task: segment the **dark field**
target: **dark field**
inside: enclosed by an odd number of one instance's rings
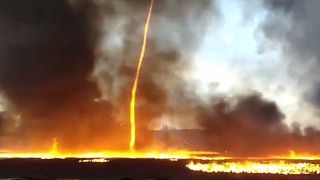
[[[182,160],[176,161],[147,159],[114,159],[105,163],[78,163],[79,159],[55,159],[51,160],[31,159],[2,159],[0,162],[0,179],[12,178],[33,179],[147,179],[158,180],[181,179],[185,180],[192,179],[198,180],[205,179],[320,179],[320,175],[272,175],[250,174],[236,174],[214,173],[206,173],[191,171],[184,166],[190,161]]]

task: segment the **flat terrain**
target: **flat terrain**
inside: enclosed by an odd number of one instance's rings
[[[78,163],[79,159],[54,159],[50,160],[32,159],[2,159],[0,162],[0,179],[13,178],[36,179],[151,179],[158,180],[181,179],[185,180],[192,179],[198,180],[205,179],[295,179],[293,180],[302,179],[320,179],[320,175],[270,175],[248,174],[236,174],[214,173],[209,173],[195,172],[188,169],[184,166],[190,161],[182,160],[176,161],[147,159],[114,159],[105,163]]]

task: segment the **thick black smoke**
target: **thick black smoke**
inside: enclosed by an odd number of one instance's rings
[[[84,147],[94,148],[97,143],[99,148],[126,148],[128,139],[129,106],[130,92],[142,41],[143,28],[149,3],[143,0],[101,1],[32,0],[28,1],[6,0],[0,2],[0,49],[1,53],[0,68],[0,89],[13,106],[7,111],[20,117],[14,129],[19,135],[16,141],[1,141],[3,147],[22,146],[26,149],[46,146],[51,144],[51,138],[58,138],[61,146],[67,149],[80,149]],[[209,0],[193,1],[167,1],[156,1],[150,29],[149,43],[138,92],[138,132],[146,132],[149,123],[158,118],[165,112],[174,110],[173,102],[180,103],[179,99],[187,95],[184,89],[185,81],[182,76],[187,67],[187,61],[195,51],[199,44],[207,23],[215,21],[215,13],[210,13],[214,6]],[[141,134],[141,144],[145,144],[143,137],[148,137]],[[98,85],[90,80],[97,79]],[[103,100],[99,99],[101,92]]]
[[[149,3],[143,0],[96,1],[34,0],[23,1],[13,0],[1,0],[0,5],[0,91],[12,105],[0,114],[0,148],[14,148],[26,150],[47,149],[51,143],[51,138],[57,138],[62,149],[69,150],[119,150],[128,148],[129,132],[129,105],[133,80],[140,51],[144,24]],[[306,129],[304,135],[297,124],[295,130],[291,130],[282,122],[285,117],[276,104],[265,99],[259,93],[231,98],[223,97],[209,97],[205,100],[197,96],[187,77],[193,65],[190,61],[200,45],[207,26],[217,21],[217,12],[213,1],[205,0],[185,0],[181,1],[155,0],[146,54],[142,70],[137,99],[137,149],[160,146],[151,125],[161,124],[164,116],[169,121],[178,121],[182,128],[191,124],[191,119],[201,130],[179,131],[174,135],[170,134],[161,140],[160,144],[172,148],[179,146],[190,147],[194,145],[191,141],[196,138],[196,147],[237,155],[263,155],[273,153],[287,153],[291,149],[317,153],[320,149],[313,143],[319,139],[319,132],[312,128]],[[280,38],[286,52],[291,53],[293,58],[292,63],[299,64],[302,57],[315,66],[309,66],[308,73],[303,71],[302,77],[312,77],[312,91],[307,91],[305,96],[317,102],[316,71],[318,56],[315,46],[317,41],[313,39],[309,42],[304,38],[315,32],[316,25],[310,25],[299,18],[310,17],[306,11],[294,13],[297,2],[276,1],[267,6],[284,17],[291,16],[297,27],[283,31],[284,27],[270,28],[272,19],[264,24],[265,34],[271,38]],[[311,28],[300,35],[298,30],[306,26]]]
[[[94,50],[98,31],[92,25],[90,21],[92,14],[90,6],[81,6],[74,8],[67,2],[63,0],[32,0],[28,1],[10,0],[2,0],[0,4],[0,52],[0,85],[1,91],[9,100],[13,106],[10,110],[22,117],[15,126],[20,135],[19,142],[13,141],[0,146],[10,147],[9,143],[19,146],[32,145],[31,141],[39,144],[51,143],[51,138],[55,137],[62,140],[61,144],[71,144],[75,146],[83,142],[90,142],[94,136],[92,132],[101,132],[101,125],[112,125],[111,121],[105,121],[111,117],[112,106],[107,103],[96,103],[92,100],[100,95],[95,83],[87,81],[95,64]],[[83,130],[83,126],[89,126],[87,133]]]
[[[258,93],[254,93],[250,95],[237,96],[233,98],[217,97],[212,98],[209,104],[199,103],[197,107],[191,111],[200,125],[200,129],[194,130],[167,130],[159,131],[157,135],[162,139],[168,147],[178,147],[182,149],[190,149],[214,151],[220,153],[224,156],[243,157],[271,157],[276,155],[281,156],[286,156],[293,151],[303,154],[319,154],[320,150],[320,146],[316,143],[320,138],[320,132],[311,127],[307,128],[304,133],[298,123],[293,125],[294,128],[290,128],[284,122],[285,115],[280,110],[275,103],[264,98]]]

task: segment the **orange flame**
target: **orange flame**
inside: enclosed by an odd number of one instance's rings
[[[54,158],[58,156],[58,141],[55,137],[54,139],[53,137],[52,144],[50,152],[50,155]]]
[[[132,89],[132,93],[130,105],[130,143],[129,143],[131,152],[132,150],[133,152],[135,148],[136,128],[135,122],[136,124],[135,115],[135,107],[136,95],[138,84],[140,72],[142,64],[144,58],[147,41],[147,37],[148,33],[149,25],[152,13],[153,4],[153,0],[151,0],[151,1],[147,18],[144,29],[144,33],[143,42],[139,59],[135,77],[134,82]]]
[[[308,162],[286,162],[282,160],[277,162],[272,161],[256,162],[252,161],[238,162],[220,162],[199,163],[201,162],[196,163],[193,161],[186,165],[189,169],[195,171],[199,171],[211,173],[243,173],[266,174],[286,174],[284,175],[291,174],[320,174],[320,164]]]
[[[80,158],[79,163],[106,163],[115,158],[127,158],[134,159],[138,158],[157,159],[166,159],[172,161],[176,161],[180,159],[190,160],[186,166],[189,169],[193,171],[199,171],[211,173],[247,173],[270,174],[320,174],[320,163],[319,165],[320,156],[304,156],[296,154],[292,157],[293,151],[291,151],[289,156],[281,156],[270,159],[268,157],[256,159],[257,158],[247,158],[239,161],[237,158],[227,157],[223,157],[218,153],[195,151],[182,151],[177,150],[162,152],[155,151],[139,152],[135,151],[125,152],[115,152],[109,151],[78,153],[70,153],[58,151],[58,140],[54,137],[50,150],[47,152],[42,152],[34,153],[36,152],[26,153],[6,152],[0,153],[0,159],[5,158],[31,158],[52,159],[61,158],[59,159],[70,158]]]

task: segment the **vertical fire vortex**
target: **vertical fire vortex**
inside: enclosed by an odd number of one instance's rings
[[[151,1],[148,13],[147,18],[145,25],[144,30],[143,42],[139,59],[135,77],[133,87],[132,87],[130,107],[130,150],[133,151],[134,151],[135,146],[136,128],[135,121],[136,123],[135,116],[135,109],[136,95],[139,79],[140,71],[142,64],[144,58],[147,41],[147,37],[148,33],[149,25],[152,13],[153,4],[153,0],[151,0]]]

